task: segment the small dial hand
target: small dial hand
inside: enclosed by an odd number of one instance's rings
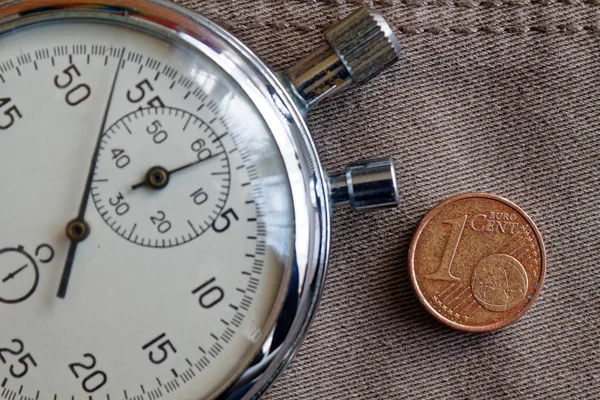
[[[121,55],[114,76],[107,103],[104,111],[103,118],[91,162],[79,210],[77,217],[68,223],[66,229],[67,235],[71,241],[64,267],[57,295],[60,298],[65,298],[69,282],[75,255],[78,245],[81,241],[85,240],[89,234],[90,229],[84,219],[90,194],[96,164],[102,138],[106,125],[108,114],[112,100],[116,84],[123,58],[126,49],[122,48]]]
[[[3,283],[5,283],[10,280],[12,279],[18,274],[26,268],[27,268],[28,264],[26,264],[24,265],[15,271],[9,274],[4,278],[2,280]]]
[[[147,186],[153,189],[162,189],[166,187],[169,182],[171,175],[184,170],[195,165],[202,163],[210,159],[223,155],[223,153],[217,153],[205,158],[197,160],[171,170],[167,170],[163,167],[157,166],[150,168],[146,174],[144,180],[132,186],[132,191],[142,187]]]

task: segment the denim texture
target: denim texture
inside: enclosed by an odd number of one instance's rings
[[[600,207],[600,0],[382,0],[368,3],[379,9],[396,33],[403,50],[401,62],[366,86],[351,89],[321,104],[308,119],[324,165],[331,172],[340,170],[351,160],[392,155],[396,162],[402,202],[397,210],[360,215],[344,210],[335,210],[328,280],[319,312],[297,357],[264,397],[270,399],[600,399]],[[435,321],[418,303],[407,276],[407,250],[412,233],[427,210],[451,195],[472,191],[488,191],[517,203],[532,217],[541,231],[547,248],[547,277],[541,296],[525,316],[500,332],[471,335],[452,330]],[[364,2],[345,0],[277,0],[209,1],[179,1],[232,31],[276,70],[284,70],[322,44],[323,29]]]

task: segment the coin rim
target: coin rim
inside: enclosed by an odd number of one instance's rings
[[[514,203],[500,196],[491,193],[481,192],[471,192],[453,196],[444,200],[427,212],[417,227],[411,241],[408,254],[408,266],[411,283],[417,297],[425,309],[434,317],[439,321],[450,327],[461,331],[478,333],[495,331],[505,327],[513,323],[526,313],[536,300],[541,292],[545,280],[546,272],[546,255],[545,248],[541,234],[533,220],[518,206]],[[449,319],[437,311],[425,298],[417,283],[414,260],[416,247],[418,243],[422,233],[429,222],[444,208],[448,205],[454,202],[472,198],[482,198],[494,200],[501,202],[511,207],[516,211],[527,221],[535,235],[539,245],[541,264],[541,270],[539,280],[538,278],[539,285],[532,295],[532,298],[522,307],[520,311],[509,318],[493,324],[481,326],[471,326],[458,323]]]

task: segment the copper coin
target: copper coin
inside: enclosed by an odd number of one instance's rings
[[[416,293],[423,306],[438,320],[455,329],[473,332],[486,332],[502,328],[517,320],[528,310],[539,294],[545,277],[546,259],[543,242],[539,231],[529,216],[515,204],[496,195],[484,193],[468,193],[447,199],[428,212],[416,230],[410,246],[408,262],[411,280]]]

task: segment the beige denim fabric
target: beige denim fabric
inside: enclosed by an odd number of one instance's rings
[[[352,160],[394,155],[403,203],[397,210],[358,215],[346,210],[335,211],[328,281],[319,313],[296,359],[268,392],[265,399],[600,399],[600,0],[383,0],[373,3],[391,23],[403,49],[402,59],[394,68],[366,86],[350,90],[320,105],[308,119],[326,169],[336,171]],[[489,191],[515,201],[534,219],[544,236],[548,258],[547,279],[540,298],[525,316],[509,328],[491,334],[465,334],[440,325],[422,309],[412,291],[407,274],[407,248],[413,231],[426,211],[450,195],[469,191]],[[277,70],[285,69],[320,45],[323,29],[364,2],[345,0],[234,0],[212,1],[180,1],[228,29]]]

